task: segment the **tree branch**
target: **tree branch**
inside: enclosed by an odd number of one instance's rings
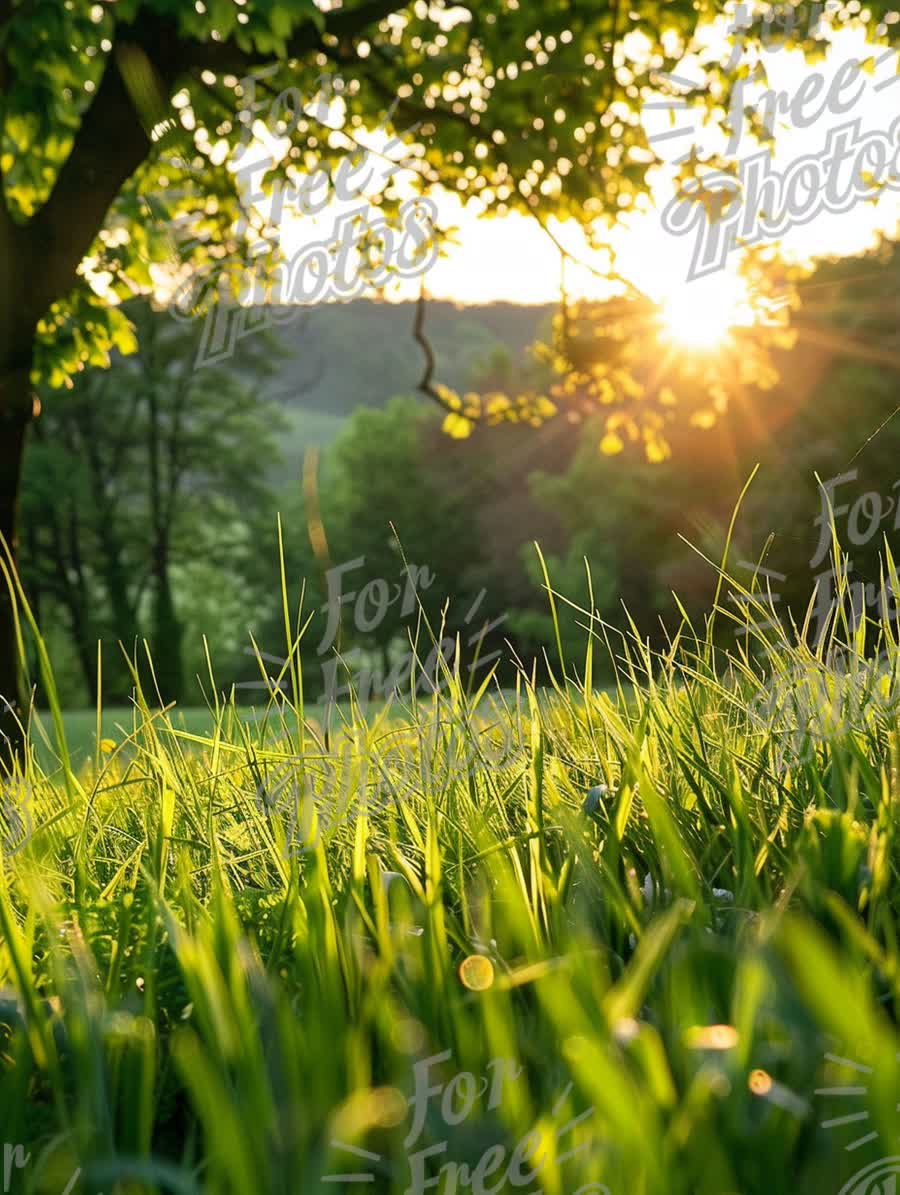
[[[425,357],[425,367],[423,375],[418,385],[419,391],[438,404],[444,412],[451,412],[451,408],[433,383],[433,378],[436,367],[436,360],[433,348],[425,333],[424,325],[427,302],[423,286],[416,304],[416,312],[413,331],[414,338],[421,348]],[[468,416],[472,422],[480,422],[481,415]]]
[[[60,171],[50,198],[27,227],[27,246],[30,257],[42,264],[31,272],[27,306],[35,321],[74,284],[77,269],[102,226],[107,212],[122,187],[147,156],[151,142],[122,77],[119,63],[109,60],[95,99],[84,115],[72,151]],[[234,41],[202,42],[180,37],[174,23],[142,9],[133,25],[121,27],[117,47],[127,49],[131,45],[143,53],[163,82],[166,103],[177,82],[191,67],[218,70],[248,69],[259,63],[259,55],[241,49]],[[355,8],[339,10],[327,18],[324,34],[311,20],[303,23],[288,42],[288,58],[298,58],[316,50],[329,53],[331,36],[342,42],[403,6],[399,0],[369,0]]]
[[[129,30],[128,37],[142,47],[156,64],[166,63],[171,73],[178,77],[194,66],[219,72],[232,72],[258,66],[262,60],[258,53],[244,50],[232,39],[221,41],[199,41],[180,36],[174,23],[143,11]],[[339,43],[355,36],[406,5],[405,0],[367,0],[354,8],[342,8],[325,16],[324,32],[310,19],[297,28],[287,43],[287,60],[298,59],[315,50],[333,56],[334,46],[327,43],[334,37]]]
[[[425,357],[425,366],[423,375],[418,384],[418,389],[424,394],[439,404],[442,408],[446,409],[440,395],[433,385],[433,377],[436,366],[436,361],[433,348],[424,331],[424,324],[426,308],[426,299],[423,287],[417,301],[413,332],[414,338],[421,348]]]
[[[151,143],[133,106],[117,65],[110,59],[93,103],[85,112],[72,151],[60,171],[49,200],[24,229],[28,253],[39,265],[31,271],[26,297],[30,315],[39,320],[53,301],[64,295],[76,282],[78,267],[102,227],[107,212],[121,188],[145,158]]]

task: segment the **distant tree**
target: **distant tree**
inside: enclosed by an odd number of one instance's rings
[[[759,588],[768,601],[767,587],[776,599],[773,615],[801,624],[815,590],[810,638],[820,635],[836,594],[827,502],[832,505],[841,548],[847,562],[853,618],[878,618],[884,578],[885,544],[900,559],[900,332],[898,298],[900,251],[886,244],[874,254],[825,263],[800,291],[801,305],[795,320],[799,345],[785,365],[781,409],[773,415],[771,440],[759,458],[764,464],[748,496],[741,523],[747,556],[775,575],[760,574]],[[745,568],[744,583],[752,576]]]
[[[250,338],[230,368],[193,369],[198,329],[180,324],[138,303],[127,308],[137,332],[137,351],[105,371],[92,370],[80,375],[65,403],[49,402],[45,418],[39,422],[26,470],[23,501],[23,573],[27,587],[39,603],[52,598],[65,612],[88,692],[95,697],[97,638],[106,637],[132,648],[137,638],[148,638],[157,682],[165,701],[179,698],[183,693],[182,624],[177,607],[175,574],[179,566],[204,557],[215,562],[224,579],[249,514],[263,506],[272,519],[275,504],[267,482],[277,450],[278,412],[260,398],[265,377],[273,371],[272,348],[266,337]],[[114,660],[110,674],[120,687],[125,677]]]
[[[448,627],[458,628],[465,612],[460,608],[473,599],[469,579],[481,556],[475,528],[474,512],[464,500],[438,485],[424,453],[426,430],[433,425],[432,411],[419,400],[395,398],[382,410],[359,409],[340,434],[327,457],[324,479],[325,508],[331,528],[329,538],[334,564],[346,572],[332,571],[332,591],[361,591],[372,581],[378,586],[345,607],[343,621],[345,640],[380,653],[385,676],[391,672],[390,646],[414,630],[420,601],[436,634],[440,628],[443,606],[453,597]],[[390,586],[390,604],[378,619],[378,604],[384,597],[383,582]],[[404,559],[416,571],[411,579],[407,573]],[[354,560],[362,561],[355,570],[347,567]]]
[[[301,609],[300,623],[306,624],[299,651],[307,697],[347,694],[350,682],[377,701],[390,688],[408,687],[410,636],[416,632],[421,607],[437,637],[443,623],[448,635],[464,630],[463,649],[489,619],[491,603],[484,601],[469,624],[464,620],[479,594],[474,579],[489,570],[478,542],[476,508],[449,485],[427,452],[437,422],[431,409],[419,400],[395,397],[384,409],[359,408],[316,464],[308,463],[300,484],[279,495],[285,575],[292,618]],[[268,675],[274,680],[287,653],[275,524],[257,521],[255,558],[248,571],[248,620]],[[248,659],[238,672],[243,698],[265,700],[258,662]],[[419,649],[423,663],[436,650],[423,624]]]
[[[530,500],[542,511],[553,516],[556,526],[541,541],[555,546],[546,556],[551,585],[564,598],[556,603],[565,661],[574,670],[583,664],[590,609],[609,627],[629,628],[629,619],[641,636],[660,648],[666,642],[663,627],[681,619],[673,590],[693,618],[706,615],[715,591],[716,571],[691,550],[685,540],[714,560],[719,560],[730,514],[752,467],[752,444],[748,441],[746,455],[737,459],[731,449],[736,437],[736,413],[729,411],[717,424],[699,434],[683,429],[674,440],[672,457],[658,463],[648,462],[642,452],[626,452],[616,459],[597,449],[603,433],[603,423],[588,420],[580,431],[578,446],[570,462],[553,473],[544,467],[529,477]],[[547,649],[551,665],[556,666],[555,632],[540,566],[533,545],[523,539],[518,554],[531,583],[531,595],[521,596],[509,622],[525,650]],[[610,666],[604,650],[595,655],[597,673]]]
[[[59,387],[85,364],[107,366],[112,349],[133,350],[134,336],[117,301],[153,287],[150,265],[172,260],[172,220],[180,218],[176,256],[196,268],[211,270],[242,263],[249,241],[277,252],[278,236],[258,212],[241,211],[241,176],[229,167],[261,111],[274,133],[284,134],[284,155],[266,175],[264,187],[305,185],[321,161],[330,185],[339,164],[358,154],[360,134],[391,116],[418,129],[404,138],[422,190],[441,185],[481,200],[489,212],[572,217],[585,227],[614,222],[645,194],[655,160],[639,117],[645,90],[661,72],[676,70],[699,25],[720,10],[707,0],[552,6],[534,1],[485,0],[466,6],[383,0],[326,5],[323,0],[181,3],[170,0],[66,0],[0,0],[0,116],[3,135],[0,174],[0,532],[15,555],[19,488],[26,435],[35,413],[31,385],[40,377]],[[17,751],[23,714],[12,598],[0,591],[0,731]],[[707,86],[696,100],[725,120],[733,77],[728,46],[703,68]],[[462,401],[425,376],[421,388],[452,415],[457,432],[498,407]],[[348,116],[347,132],[322,134],[322,100],[334,95],[338,77]],[[402,192],[389,177],[374,198],[388,216],[397,216]],[[845,15],[847,22],[877,21],[892,5],[871,0],[863,13]],[[811,52],[822,48],[808,28],[793,34],[793,45]],[[760,40],[761,25],[741,34],[745,44]]]

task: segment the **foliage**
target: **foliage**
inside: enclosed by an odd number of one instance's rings
[[[754,466],[760,465],[736,530],[740,561],[760,560],[784,579],[770,582],[783,608],[802,624],[816,569],[809,567],[820,537],[821,498],[816,484],[856,467],[858,477],[838,488],[837,502],[857,503],[866,492],[880,495],[883,521],[864,546],[850,542],[855,582],[877,587],[880,537],[893,526],[897,420],[892,420],[891,317],[896,257],[890,254],[825,265],[807,282],[800,282],[794,324],[801,338],[791,351],[775,350],[781,382],[756,401],[731,407],[707,430],[672,424],[673,456],[657,465],[647,465],[639,444],[612,460],[597,453],[606,421],[553,422],[537,433],[529,427],[480,429],[460,445],[439,434],[440,418],[411,400],[360,415],[344,426],[339,460],[334,444],[326,447],[317,476],[328,555],[316,556],[309,541],[307,504],[301,488],[305,407],[284,408],[298,428],[274,450],[261,448],[252,474],[268,481],[271,492],[253,498],[241,474],[241,510],[191,490],[177,539],[173,577],[180,616],[187,692],[205,672],[204,634],[219,665],[219,682],[260,682],[248,649],[250,629],[262,649],[277,654],[284,620],[278,595],[276,514],[283,515],[284,547],[293,599],[305,584],[304,611],[315,616],[308,643],[325,635],[328,569],[363,557],[367,563],[343,574],[342,589],[357,592],[379,577],[401,585],[403,565],[389,523],[395,523],[408,560],[436,577],[424,600],[434,626],[446,595],[456,592],[458,611],[483,588],[482,614],[490,623],[508,613],[501,632],[521,658],[556,653],[541,572],[530,543],[541,540],[559,588],[585,607],[590,603],[584,561],[590,564],[595,609],[615,625],[625,609],[642,636],[662,646],[661,624],[677,611],[673,590],[692,618],[701,617],[715,586],[707,564],[680,537],[711,559],[719,553],[733,503]],[[39,569],[31,539],[39,509],[41,542],[66,548],[62,507],[93,518],[84,465],[73,465],[72,451],[36,438],[26,476],[25,577],[34,601],[67,583],[73,561]],[[116,500],[103,527],[130,536],[127,559],[146,558],[147,473],[139,471],[130,481],[110,479]],[[500,344],[469,370],[468,386],[476,390],[541,387],[545,365],[510,355]],[[357,341],[407,325],[410,309],[374,323],[370,304],[338,309],[311,327],[310,343]],[[362,651],[384,672],[384,655],[406,650],[408,623],[397,602],[375,636],[357,631],[352,603],[343,608],[341,639],[345,651]],[[79,639],[83,676],[95,677],[97,634],[131,642],[147,611],[117,632],[110,626],[102,583],[96,579],[81,607],[93,617]],[[132,389],[131,373],[115,366],[98,435],[114,439],[132,416],[120,391]],[[526,342],[534,327],[532,314],[483,309],[514,345]],[[446,314],[438,338],[463,353],[471,326]],[[576,614],[562,609],[559,616],[567,656],[581,637]],[[311,650],[306,659],[309,695],[320,695],[322,661]],[[234,373],[258,395],[264,384],[239,357]],[[320,386],[336,389],[347,375],[339,361],[330,364]],[[81,704],[83,688],[65,680],[66,704]],[[873,429],[888,421],[855,460],[864,427]],[[63,427],[65,410],[49,402],[48,425]],[[53,641],[61,671],[70,650],[57,632]],[[107,683],[115,676],[116,653],[107,653]],[[199,558],[196,543],[217,544]],[[118,692],[130,691],[127,675],[120,676]],[[122,458],[129,473],[139,462]]]
[[[3,859],[0,960],[8,1036],[0,1070],[3,1140],[24,1143],[31,1160],[15,1174],[26,1192],[59,1192],[77,1168],[88,1191],[128,1185],[244,1195],[312,1188],[332,1175],[374,1169],[374,1191],[409,1190],[412,1148],[450,1146],[425,1164],[428,1174],[452,1159],[473,1168],[490,1148],[509,1154],[529,1131],[542,1140],[541,1189],[640,1191],[650,1195],[792,1195],[835,1190],[886,1150],[897,1125],[896,728],[882,701],[863,719],[816,738],[804,755],[780,751],[794,727],[790,708],[753,704],[783,669],[810,665],[807,649],[756,637],[763,664],[738,651],[727,658],[684,625],[671,651],[657,657],[628,634],[614,640],[621,690],[613,695],[556,674],[556,689],[538,694],[523,674],[514,692],[470,699],[457,675],[434,701],[364,719],[359,710],[329,746],[282,690],[273,690],[264,719],[242,724],[233,704],[217,704],[208,737],[181,731],[139,697],[132,734],[103,748],[80,776],[67,771],[62,738],[57,781],[27,759],[24,777],[35,832]],[[491,1058],[509,1059],[511,1080],[494,1108],[476,1100],[469,1118],[441,1118],[439,1097],[410,1147],[414,1065],[450,1052],[428,1075],[446,1084],[458,1070],[486,1076]],[[874,1068],[863,1094],[848,1104],[816,1093],[848,1084],[839,1058]],[[287,768],[296,802],[315,796],[303,822],[288,798],[268,810],[258,794]],[[880,627],[888,688],[898,697],[896,627]],[[844,1149],[864,1128],[821,1123],[850,1109],[870,1115],[862,1148]],[[831,651],[854,652],[838,631],[817,666],[828,672]],[[587,671],[601,644],[596,626],[578,668]]]
[[[42,0],[35,5],[13,4],[6,12],[2,153],[3,191],[12,226],[34,227],[28,251],[37,254],[40,233],[62,234],[64,205],[73,205],[70,240],[43,286],[36,369],[55,386],[82,365],[108,360],[109,349],[129,346],[127,323],[92,287],[123,300],[152,286],[154,264],[182,262],[189,273],[230,275],[251,245],[272,268],[280,252],[274,231],[240,193],[253,120],[266,124],[273,161],[263,187],[295,186],[321,164],[333,184],[339,162],[358,154],[361,130],[406,119],[417,134],[399,133],[409,168],[383,182],[368,199],[390,217],[409,185],[425,190],[438,184],[479,200],[489,215],[518,209],[545,222],[549,214],[578,220],[598,236],[647,193],[647,173],[656,160],[640,121],[641,103],[694,44],[698,27],[718,13],[715,5],[690,1],[559,8],[500,0],[473,9],[375,0],[325,13],[313,3],[174,5],[162,0],[122,0],[114,6],[78,0],[63,6]],[[701,52],[708,88],[698,97],[715,119],[726,120],[730,76],[725,47]],[[457,431],[469,416],[439,389]],[[339,96],[343,126],[326,122],[327,102]],[[813,56],[821,47],[798,27],[793,40]],[[500,417],[499,401],[484,400],[476,417]],[[82,159],[95,183],[96,195],[85,192]],[[743,35],[748,46],[766,33],[759,24]],[[875,3],[867,8],[876,20],[889,6]],[[274,58],[278,64],[251,77],[251,70]],[[650,453],[660,450],[651,419]]]
[[[779,378],[771,350],[791,348],[797,337],[790,325],[791,309],[798,305],[794,280],[802,271],[777,270],[768,255],[750,254],[744,264],[743,273],[754,276],[753,295],[758,318],[766,310],[765,322],[730,329],[724,343],[703,351],[666,341],[659,306],[643,296],[600,302],[567,304],[555,321],[553,343],[537,345],[540,358],[548,362],[560,379],[550,390],[563,409],[587,415],[610,407],[598,446],[604,455],[617,455],[628,442],[640,443],[648,461],[656,464],[671,456],[671,425],[687,422],[693,428],[708,429],[726,412],[730,403],[754,390],[770,390]]]
[[[174,697],[183,692],[182,622],[177,609],[205,561],[215,560],[223,588],[238,584],[252,511],[262,508],[271,516],[273,499],[267,483],[280,425],[276,410],[258,398],[259,388],[273,367],[271,345],[262,337],[247,343],[237,361],[238,369],[193,369],[196,331],[134,302],[125,309],[138,331],[137,350],[108,370],[82,372],[64,403],[48,400],[28,457],[23,496],[23,576],[33,600],[50,617],[50,605],[67,619],[88,693],[96,698],[98,638],[129,648],[144,636],[152,644],[160,687]],[[107,695],[128,695],[131,681],[117,651],[107,652]]]
[[[708,566],[688,548],[679,535],[710,556],[716,557],[724,540],[724,526],[741,486],[721,450],[721,435],[730,432],[727,416],[722,427],[707,432],[701,439],[683,427],[672,458],[656,464],[639,452],[617,461],[597,455],[605,421],[596,416],[583,427],[571,462],[559,473],[537,470],[530,478],[531,502],[554,515],[560,531],[552,539],[559,547],[548,555],[549,571],[561,592],[583,609],[593,609],[606,624],[616,626],[625,618],[641,637],[661,647],[665,637],[663,625],[678,613],[672,590],[693,618],[707,609],[714,590],[714,578]],[[531,545],[522,541],[519,552],[535,587],[535,599],[513,616],[512,625],[534,647],[552,643],[552,623],[537,592],[544,577]],[[565,606],[557,614],[568,659],[583,635],[584,618]],[[694,435],[692,469],[685,468],[683,453],[688,451],[687,439]],[[705,483],[698,488],[694,469],[700,471]]]
[[[452,493],[441,489],[423,454],[422,433],[430,412],[414,399],[392,399],[383,412],[359,410],[338,437],[329,456],[325,484],[331,494],[330,511],[337,523],[333,547],[340,559],[349,559],[351,554],[365,556],[370,575],[384,577],[394,574],[402,563],[400,549],[411,564],[431,564],[444,578],[439,593],[422,594],[424,608],[430,619],[438,620],[440,607],[451,592],[466,600],[465,571],[479,562],[480,554],[472,534],[472,513],[465,501],[455,501]],[[397,628],[391,626],[388,633],[393,637]]]
[[[775,575],[768,583],[777,594],[782,616],[803,625],[812,578],[821,577],[821,594],[834,592],[828,526],[827,501],[832,505],[851,572],[851,584],[873,604],[881,583],[882,551],[886,542],[894,546],[900,430],[896,409],[896,372],[900,364],[900,342],[897,337],[896,291],[900,254],[886,245],[878,253],[824,264],[800,289],[801,304],[796,319],[797,347],[785,363],[781,402],[773,409],[771,437],[757,483],[750,489],[742,523],[747,556]],[[766,592],[766,573],[760,573],[760,593]]]
[[[410,652],[409,639],[421,617],[450,637],[465,627],[457,620],[478,594],[471,577],[483,562],[474,535],[476,509],[442,480],[425,450],[422,433],[433,424],[432,412],[418,400],[395,398],[382,410],[360,409],[346,422],[318,467],[317,454],[307,455],[303,488],[279,496],[286,575],[293,600],[303,599],[303,618],[310,620],[303,647],[309,695],[318,697],[326,666],[336,650],[343,657],[370,660],[383,680],[392,670],[396,655]],[[253,630],[258,645],[272,655],[272,645],[283,640],[283,612],[277,578],[267,563],[278,551],[272,508],[266,522],[253,537],[257,546]],[[251,680],[252,664],[241,669],[241,681]],[[443,610],[452,594],[454,611],[448,619]]]
[[[625,610],[642,637],[663,648],[666,625],[680,606],[697,619],[709,603],[715,582],[705,561],[718,558],[735,501],[754,470],[759,470],[746,496],[735,531],[735,569],[749,582],[756,561],[761,567],[756,584],[760,597],[770,592],[780,617],[802,627],[813,586],[820,586],[808,635],[814,639],[835,586],[822,485],[841,478],[831,490],[858,603],[864,592],[871,608],[881,588],[880,552],[896,533],[897,463],[896,370],[900,362],[894,317],[898,253],[888,247],[876,254],[822,265],[812,277],[798,282],[794,348],[772,350],[779,383],[753,400],[734,404],[700,435],[679,423],[671,425],[672,455],[649,468],[638,445],[611,460],[596,452],[603,439],[605,420],[586,425],[570,459],[552,460],[547,436],[520,509],[521,522],[532,529],[544,511],[554,520],[538,534],[564,592],[589,606],[584,560],[590,564],[598,616],[615,625]],[[514,597],[513,627],[536,652],[550,641],[548,619],[537,592],[544,581],[529,544],[535,535],[523,532],[517,545],[533,581],[532,594]],[[563,635],[578,635],[573,615],[562,614]],[[733,642],[733,627],[720,623],[717,632]],[[508,486],[515,484],[515,471],[502,472]]]

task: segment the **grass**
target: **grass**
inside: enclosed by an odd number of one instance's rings
[[[97,742],[97,716],[95,710],[66,710],[63,715],[65,736],[73,766],[77,768],[95,757]],[[126,706],[102,708],[100,738],[117,742],[131,733],[134,721],[134,709]],[[173,726],[198,734],[208,733],[211,728],[210,712],[205,707],[179,707],[173,713],[171,719]],[[44,767],[49,768],[55,757],[52,726],[47,726],[45,718],[40,718],[43,733],[35,730],[33,737]]]
[[[77,771],[96,757],[98,742],[96,710],[64,710],[62,716],[65,739],[72,768]],[[132,737],[143,718],[134,706],[108,706],[101,709],[99,741],[117,744]],[[208,741],[215,726],[215,714],[205,707],[180,705],[167,715],[167,730],[182,731],[202,742]],[[44,714],[36,712],[32,723],[32,739],[37,756],[43,769],[50,772],[60,763],[53,737],[53,728]],[[321,723],[325,713],[325,703],[317,702],[305,706],[305,717],[315,723]],[[240,722],[251,723],[259,714],[254,707],[240,707],[239,715]],[[349,707],[341,706],[345,717]]]
[[[662,655],[584,615],[588,648],[577,672],[558,664],[550,691],[538,695],[524,673],[514,694],[467,690],[458,668],[446,670],[438,693],[373,712],[350,708],[342,728],[325,737],[302,703],[302,678],[288,669],[290,698],[274,689],[264,718],[248,724],[224,698],[202,726],[159,712],[138,688],[134,732],[82,770],[68,764],[63,721],[53,710],[58,764],[52,780],[33,752],[10,785],[27,805],[31,825],[12,819],[0,879],[0,1017],[8,1026],[0,1062],[0,1116],[10,1188],[34,1192],[206,1192],[231,1195],[357,1190],[356,1174],[375,1192],[529,1191],[558,1195],[818,1195],[891,1192],[898,1119],[897,803],[900,795],[896,624],[865,625],[866,642],[840,607],[827,641],[813,654],[798,634],[753,629],[765,605],[737,582],[723,582],[721,602],[701,629],[684,622]],[[611,694],[594,687],[600,651],[613,659],[618,683]],[[748,632],[724,652],[713,634],[729,618]],[[745,609],[723,599],[726,586],[744,598]]]
[[[72,766],[77,770],[96,756],[97,742],[97,715],[95,710],[65,710],[63,714],[64,733]],[[216,717],[205,707],[179,706],[168,715],[169,727],[201,737],[211,735]],[[101,710],[100,739],[118,743],[133,734],[135,725],[135,707],[111,706]],[[52,725],[48,725],[46,716],[36,715],[35,721],[40,723],[41,730],[34,728],[32,737],[42,765],[48,771],[58,759],[54,743]],[[307,709],[307,716],[313,718],[321,717],[322,707],[317,705]],[[241,712],[242,721],[250,721],[255,716],[251,710],[246,709]]]

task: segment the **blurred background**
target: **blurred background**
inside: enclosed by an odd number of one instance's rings
[[[205,643],[221,690],[243,682],[237,700],[251,702],[260,676],[251,641],[276,661],[285,655],[277,523],[280,514],[291,602],[317,615],[303,646],[308,698],[317,699],[325,682],[317,648],[325,631],[328,569],[364,558],[342,581],[345,592],[359,592],[374,578],[403,582],[404,563],[427,567],[435,580],[419,594],[435,625],[449,597],[449,631],[464,631],[465,615],[479,594],[478,626],[488,623],[491,649],[510,644],[500,669],[556,649],[535,541],[541,542],[554,587],[576,604],[588,606],[587,561],[599,616],[620,628],[631,618],[640,634],[660,644],[682,607],[694,619],[709,612],[729,519],[754,466],[760,466],[738,518],[730,562],[759,562],[774,575],[765,581],[780,609],[801,619],[829,558],[819,559],[822,499],[816,483],[849,474],[834,490],[834,503],[855,506],[852,580],[876,585],[883,537],[895,527],[900,421],[888,418],[897,402],[900,349],[896,317],[900,257],[888,242],[876,253],[826,262],[799,284],[798,342],[775,353],[778,383],[730,406],[710,427],[676,423],[668,459],[649,463],[640,443],[611,456],[599,450],[603,418],[569,412],[539,426],[477,426],[462,440],[444,434],[441,413],[416,391],[423,360],[414,336],[416,303],[360,300],[302,310],[238,343],[234,359],[193,368],[203,320],[188,324],[137,300],[125,308],[137,329],[138,350],[102,370],[82,372],[63,402],[48,394],[27,456],[23,488],[22,577],[51,648],[63,704],[70,710],[91,708],[97,697],[97,640],[103,640],[103,701],[114,706],[126,703],[133,684],[118,645],[148,641],[163,698],[200,706],[210,686]],[[551,378],[532,345],[550,339],[556,307],[505,303],[465,305],[433,301],[427,315],[438,377],[457,392],[542,388]],[[410,620],[397,603],[369,634],[358,629],[352,603],[342,607],[340,649],[387,669],[408,644]],[[564,604],[559,607],[567,659],[577,662],[583,654],[585,617]],[[721,620],[719,634],[734,639],[738,627]],[[659,351],[650,336],[641,351]]]

